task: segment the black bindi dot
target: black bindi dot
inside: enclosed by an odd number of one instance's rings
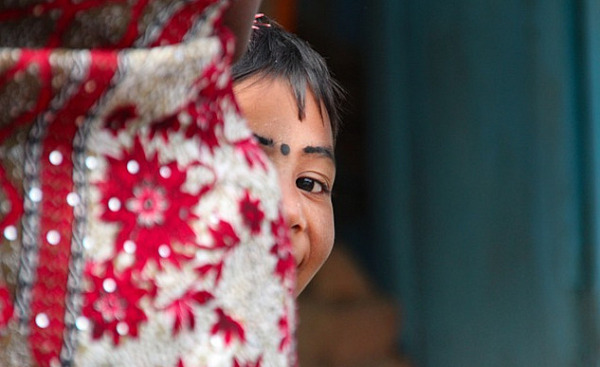
[[[290,149],[289,145],[285,144],[281,144],[280,150],[282,154],[286,156],[290,153]]]

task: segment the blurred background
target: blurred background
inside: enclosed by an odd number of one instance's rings
[[[335,253],[300,299],[299,349],[303,367],[465,367],[600,366],[600,0],[265,0],[263,11],[312,44],[327,60],[332,70],[349,92],[346,124],[337,146],[338,171],[334,196],[337,236]]]

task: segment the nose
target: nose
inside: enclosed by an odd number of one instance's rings
[[[306,217],[302,203],[302,197],[295,185],[295,181],[293,184],[282,185],[283,188],[282,193],[284,217],[291,231],[292,236],[304,231],[307,226],[307,222]]]
[[[303,235],[307,229],[307,220],[302,201],[302,195],[295,186],[295,182],[292,181],[293,185],[285,184],[281,184],[282,190],[283,215],[286,222],[290,229],[290,236],[292,247],[292,253],[297,267],[300,267],[308,256],[310,251],[308,237]]]
[[[308,230],[308,223],[304,206],[302,195],[296,185],[296,181],[291,174],[280,168],[279,173],[279,185],[281,189],[281,199],[283,206],[283,216],[290,230],[290,238],[292,245],[292,252],[297,269],[301,266],[310,255],[310,247],[307,230]]]

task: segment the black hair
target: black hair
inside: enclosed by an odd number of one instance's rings
[[[272,78],[282,78],[288,81],[294,93],[298,108],[298,116],[301,121],[305,116],[305,102],[307,86],[312,92],[322,115],[321,105],[324,106],[330,120],[334,143],[341,125],[341,107],[345,97],[345,92],[331,74],[323,57],[312,48],[310,44],[263,15],[258,21],[254,28],[245,54],[232,66],[232,74],[234,82],[239,82],[253,76]]]

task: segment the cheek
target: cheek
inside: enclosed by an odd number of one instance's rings
[[[323,264],[328,257],[332,249],[334,241],[335,234],[333,210],[330,205],[328,208],[323,208],[315,219],[319,218],[314,224],[313,229],[312,227],[313,235],[311,241],[311,246],[314,247],[310,250],[315,254],[315,264],[319,267]]]

